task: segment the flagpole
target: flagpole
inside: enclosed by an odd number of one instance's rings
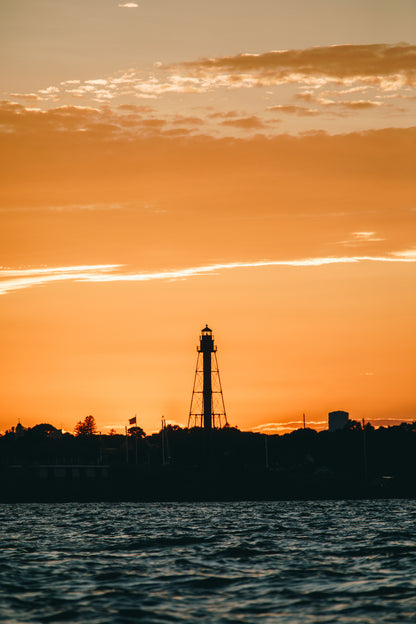
[[[136,430],[135,441],[135,458],[136,466],[138,463],[138,433]],[[137,414],[136,412],[134,419],[135,417],[135,424],[137,428]]]
[[[164,433],[165,435],[164,428],[164,418],[162,415],[162,423],[161,436],[162,454],[162,465],[165,465],[165,440]]]
[[[128,430],[126,425],[125,429],[126,441],[126,462],[127,464],[129,459],[128,442]],[[137,427],[137,412],[134,417],[129,419],[129,426],[132,425],[136,425]],[[138,463],[137,456],[137,436],[135,436],[136,437],[135,454],[135,460],[136,464]]]
[[[135,458],[136,466],[138,463],[138,437],[137,433],[138,433],[136,430],[135,441]],[[137,414],[135,414],[135,419],[136,425],[137,427]]]
[[[364,474],[364,480],[367,484],[368,478],[368,474],[367,455],[366,434],[365,425],[365,421],[363,418],[362,421],[363,443],[363,454]]]

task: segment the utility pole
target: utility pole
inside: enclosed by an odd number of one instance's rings
[[[270,468],[269,467],[269,453],[268,442],[268,438],[267,434],[264,435],[265,445],[265,459],[266,469]]]

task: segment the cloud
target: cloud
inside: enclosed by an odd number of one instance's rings
[[[204,124],[204,120],[200,118],[196,117],[186,116],[177,115],[173,120],[172,123],[178,125],[184,124],[195,125],[200,125]]]
[[[169,281],[219,273],[226,270],[252,268],[275,267],[305,267],[314,268],[338,264],[353,264],[363,262],[410,263],[416,263],[416,253],[405,251],[383,256],[316,257],[288,260],[264,260],[249,262],[237,262],[221,263],[184,268],[149,272],[127,272],[124,265],[111,264],[107,265],[88,265],[64,267],[20,269],[0,268],[0,294],[5,294],[12,291],[58,281],[99,282],[134,282]]]
[[[416,47],[408,44],[375,44],[371,45],[342,45],[266,52],[261,54],[242,54],[231,56],[187,61],[173,65],[155,64],[147,69],[130,68],[108,76],[99,76],[84,80],[67,80],[32,93],[13,94],[17,99],[25,101],[38,101],[44,104],[82,100],[89,103],[130,102],[140,100],[155,100],[180,94],[196,95],[216,91],[232,90],[293,85],[309,89],[296,96],[307,102],[315,104],[314,108],[282,104],[268,109],[272,111],[302,116],[314,116],[333,107],[336,115],[345,117],[354,112],[382,110],[386,102],[378,101],[380,94],[370,98],[362,95],[367,91],[377,89],[382,95],[397,93],[412,97],[406,91],[416,86]],[[137,3],[119,3],[121,8],[135,8]],[[333,89],[326,92],[326,98],[319,88]],[[356,99],[346,99],[346,95],[355,95]]]
[[[360,109],[369,109],[377,107],[382,105],[382,103],[369,100],[357,100],[355,101],[344,101],[338,102],[338,105],[355,110]]]
[[[367,243],[382,242],[386,240],[377,236],[375,232],[369,231],[359,231],[357,232],[352,232],[350,238],[335,243],[346,246],[357,246],[361,244]]]
[[[387,90],[400,86],[416,84],[416,45],[402,44],[340,45],[302,49],[275,51],[259,54],[242,54],[231,56],[204,59],[183,63],[176,66],[186,69],[192,74],[198,76],[222,76],[230,86],[238,82],[240,87],[243,80],[249,85],[251,77],[253,84],[267,86],[296,82],[321,86],[329,82],[336,82],[348,84],[352,80],[376,84]]]
[[[416,261],[416,249],[412,249],[412,250],[401,251],[397,252],[392,252],[392,255],[398,258]]]
[[[119,3],[118,6],[120,8],[138,8],[139,6],[137,3],[133,2],[126,2],[122,3]]]
[[[87,212],[128,210],[132,205],[129,203],[97,203],[85,204],[80,203],[76,204],[72,204],[50,205],[42,206],[41,210],[47,212],[76,212],[83,211]],[[0,213],[7,213],[32,212],[36,210],[36,208],[25,206],[21,206],[17,207],[0,207]]]
[[[311,116],[319,114],[319,111],[316,109],[309,109],[301,106],[291,105],[277,105],[275,106],[267,107],[269,111],[282,113],[295,114],[301,116]]]
[[[355,111],[359,110],[372,109],[382,106],[384,103],[379,101],[365,100],[338,100],[330,99],[322,95],[320,96],[318,95],[314,97],[314,102],[324,108],[333,107],[331,108],[337,107],[343,109],[349,109]]]
[[[147,113],[152,113],[156,110],[152,107],[145,105],[122,104],[117,106],[117,109],[130,113],[136,113],[140,114]]]
[[[164,137],[172,139],[179,138],[183,138],[187,136],[192,136],[192,131],[188,128],[180,127],[176,127],[178,128],[166,129],[163,132]]]
[[[373,426],[378,427],[386,427],[397,426],[401,424],[412,423],[416,421],[404,418],[372,418],[365,422],[370,422]]]
[[[269,435],[286,433],[303,428],[303,419],[298,421],[278,422],[271,422],[262,424],[251,428],[252,431],[260,433],[269,434]],[[327,420],[313,421],[307,420],[306,424],[308,428],[321,430],[326,429],[328,425]]]
[[[52,85],[35,93],[16,95],[22,97],[57,100],[65,93],[75,97],[89,97],[108,98],[129,95],[144,98],[155,98],[166,93],[201,93],[220,88],[247,88],[297,83],[314,87],[335,83],[349,87],[344,92],[352,93],[357,87],[352,83],[359,82],[361,87],[376,86],[385,91],[394,91],[402,87],[416,86],[416,46],[405,44],[390,45],[386,44],[367,45],[344,45],[268,52],[261,54],[241,54],[234,56],[205,59],[155,67],[149,72],[131,69],[103,78],[95,78],[83,81],[71,80],[61,82],[59,87]],[[137,8],[137,3],[119,3],[121,8]],[[373,102],[366,107],[377,105]],[[358,109],[359,104],[351,103]],[[361,107],[366,106],[363,100]]]
[[[214,119],[218,118],[222,118],[226,119],[229,118],[233,118],[241,116],[241,114],[236,111],[229,111],[225,112],[219,111],[218,112],[212,113],[209,114],[208,117]]]
[[[370,109],[374,109],[386,105],[383,101],[366,100],[362,99],[356,100],[347,100],[333,99],[349,91],[354,93],[358,91],[363,92],[362,88],[358,87],[358,88],[348,90],[328,91],[317,93],[309,91],[297,93],[295,97],[309,103],[312,103],[319,106],[324,109],[327,108],[337,108],[350,110],[354,111]],[[269,110],[282,110],[282,112],[294,112],[298,109],[302,110],[304,108],[295,106],[291,107],[270,107]],[[320,111],[315,108],[314,110],[315,114]]]
[[[95,85],[106,85],[108,84],[108,80],[104,79],[91,79],[85,81],[86,84]]]
[[[356,239],[361,240],[367,241],[372,240],[381,240],[379,239],[374,239],[375,232],[367,231],[361,231],[357,232],[354,232],[353,235]]]
[[[39,94],[33,93],[11,93],[10,96],[14,98],[25,100],[30,102],[31,101],[36,101],[38,102],[43,100],[45,98],[42,98]]]
[[[0,122],[4,129],[14,130],[20,133],[51,132],[83,132],[99,134],[108,138],[139,135],[160,134],[162,129],[170,123],[174,125],[178,123],[178,117],[174,115],[168,115],[164,118],[157,118],[152,115],[153,108],[137,106],[119,107],[115,110],[103,105],[99,107],[70,105],[64,105],[45,110],[29,108],[15,102],[1,101],[0,106]],[[194,117],[188,117],[182,116],[180,122],[193,128],[204,123],[203,120],[198,120]]]
[[[221,122],[221,125],[226,126],[230,126],[245,129],[261,129],[265,127],[265,124],[256,116],[251,116],[249,117],[240,118],[234,119],[228,119]]]
[[[311,103],[316,103],[317,99],[317,98],[316,94],[312,91],[308,90],[309,91],[302,91],[295,94],[295,98],[298,99]]]
[[[200,211],[210,204],[210,227],[219,231],[219,239],[224,245],[223,226],[233,221],[242,231],[235,256],[224,250],[223,260],[252,257],[275,257],[320,255],[352,253],[373,254],[382,244],[370,242],[359,247],[328,248],[322,245],[348,239],[358,242],[351,233],[358,231],[377,231],[377,237],[389,236],[389,242],[379,250],[383,252],[413,248],[412,227],[414,196],[414,151],[416,128],[397,128],[338,135],[320,133],[292,136],[283,133],[271,138],[252,135],[237,139],[202,136],[204,126],[192,125],[193,137],[170,121],[170,125],[144,125],[142,121],[157,117],[128,111],[124,115],[107,107],[61,107],[42,112],[30,111],[20,104],[9,102],[0,107],[0,124],[6,131],[2,136],[0,201],[5,209],[59,207],[63,205],[93,205],[151,199],[163,207],[174,206],[179,219],[185,218],[193,236],[198,237]],[[204,263],[213,255],[205,254],[207,242],[202,242],[203,256],[187,256],[181,251],[180,265]],[[270,215],[270,228],[260,225],[255,238],[244,220],[262,217]],[[296,215],[310,219],[310,236],[302,235],[302,228],[292,222]],[[4,219],[2,247],[11,245],[6,233],[13,217]],[[324,213],[337,216],[337,223],[316,219]],[[163,229],[163,241],[171,250],[176,245]],[[286,219],[289,237],[285,239],[282,218]],[[119,259],[101,255],[99,261],[114,261]],[[53,262],[53,258],[39,255],[40,261]],[[4,257],[3,263],[19,261]],[[87,259],[95,264],[96,256]]]
[[[84,266],[74,266],[47,268],[19,269],[0,269],[0,295],[13,291],[46,284],[51,282],[84,280],[93,274],[96,275],[101,275],[118,267],[120,265],[86,265]]]

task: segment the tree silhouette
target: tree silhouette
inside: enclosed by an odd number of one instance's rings
[[[43,437],[47,437],[51,434],[50,433],[57,430],[54,426],[48,423],[42,423],[36,425],[29,430],[29,434]]]
[[[87,436],[96,435],[97,431],[95,420],[91,414],[85,417],[84,421],[79,421],[76,425],[74,430],[75,436]]]
[[[146,437],[146,435],[144,431],[141,427],[135,426],[134,426],[128,429],[129,436],[130,435],[133,437],[142,438]]]

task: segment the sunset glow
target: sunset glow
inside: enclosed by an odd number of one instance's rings
[[[0,206],[0,335],[3,387],[0,404],[0,432],[20,422],[27,427],[43,421],[72,432],[76,422],[93,413],[100,431],[122,430],[134,413],[146,433],[160,429],[161,418],[184,427],[187,422],[196,347],[201,328],[207,323],[214,331],[229,423],[245,430],[280,433],[300,427],[304,412],[309,427],[326,428],[328,411],[339,409],[377,425],[416,420],[415,369],[416,262],[415,125],[416,77],[415,4],[409,0],[371,0],[367,3],[294,0],[281,2],[190,2],[79,0],[57,3],[4,0],[0,9],[3,61],[0,109],[1,165]]]

